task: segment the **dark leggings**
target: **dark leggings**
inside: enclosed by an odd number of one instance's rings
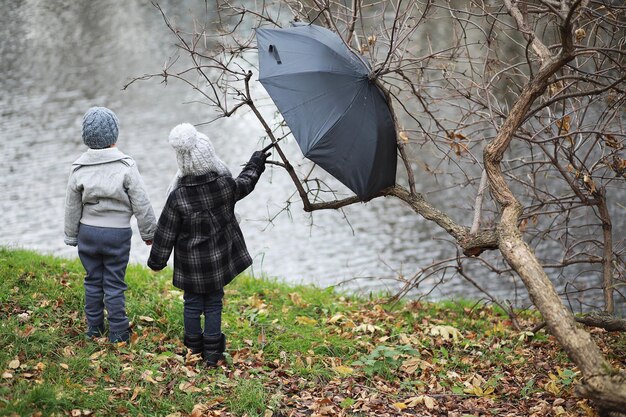
[[[221,335],[221,316],[223,305],[222,301],[224,294],[223,288],[209,293],[201,294],[184,291],[184,325],[185,333],[192,335],[203,334],[209,337],[217,337]],[[203,313],[205,317],[205,326],[203,331],[201,324],[201,316]]]

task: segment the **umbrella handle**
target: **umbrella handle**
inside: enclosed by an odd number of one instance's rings
[[[281,138],[280,138],[274,142],[271,143],[262,149],[261,152],[265,153],[266,152],[273,147],[278,144],[278,142],[285,138],[283,137]]]
[[[270,149],[275,146],[277,142],[273,142],[271,143],[262,149],[261,152],[265,153],[266,152]]]

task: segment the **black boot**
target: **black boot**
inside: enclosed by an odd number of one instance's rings
[[[204,346],[203,350],[205,363],[209,366],[216,366],[219,361],[224,359],[223,353],[225,350],[226,339],[224,334],[222,334],[216,338],[217,337],[209,337],[205,335],[203,339],[204,341]]]
[[[104,335],[106,331],[104,323],[101,324],[97,326],[93,326],[89,325],[88,328],[87,332],[85,334],[86,338],[90,339],[95,337],[98,338],[104,336]]]
[[[199,354],[203,353],[203,334],[189,334],[185,333],[184,338],[184,345],[190,350],[192,354]]]

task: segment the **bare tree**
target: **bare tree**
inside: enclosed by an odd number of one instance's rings
[[[520,277],[551,332],[584,375],[578,392],[610,410],[622,410],[626,403],[625,375],[610,366],[588,333],[579,326],[545,271],[556,270],[582,300],[585,288],[578,288],[576,273],[597,277],[605,312],[614,313],[616,295],[623,304],[626,241],[613,233],[613,220],[625,194],[626,161],[623,157],[625,86],[625,8],[620,1],[603,0],[469,1],[437,0],[345,1],[325,0],[234,3],[228,0],[215,0],[188,31],[176,26],[158,5],[183,54],[168,62],[161,72],[132,79],[176,79],[191,85],[213,109],[215,117],[228,117],[240,111],[252,111],[269,139],[274,142],[282,138],[284,125],[265,118],[250,88],[256,61],[254,27],[282,27],[293,19],[325,26],[341,35],[347,44],[370,61],[374,78],[392,105],[398,133],[398,154],[404,168],[397,185],[382,191],[375,197],[394,197],[447,233],[464,254],[450,260],[457,272],[471,280],[463,265],[470,262],[500,274],[513,272]],[[287,171],[305,211],[338,209],[361,201],[356,197],[341,198],[313,171],[301,178],[279,145],[275,145],[278,165]],[[474,213],[459,221],[429,202],[416,188],[416,169],[422,175],[444,176],[448,182],[475,191]],[[424,149],[437,157],[439,165],[433,166],[419,156]],[[485,257],[491,253],[500,253],[506,263],[495,264]]]

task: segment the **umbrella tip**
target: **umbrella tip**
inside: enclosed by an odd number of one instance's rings
[[[298,17],[294,17],[294,19],[290,21],[291,28],[292,27],[306,26],[310,25],[310,23],[302,22]]]

